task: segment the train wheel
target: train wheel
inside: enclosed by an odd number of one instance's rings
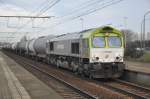
[[[74,74],[76,75],[79,75],[78,68],[75,72],[74,70]]]
[[[48,57],[47,62],[49,65],[50,63],[50,59]]]
[[[81,74],[82,79],[83,78],[85,78],[85,76],[83,72]]]
[[[77,72],[78,66],[78,65],[73,62],[71,62],[71,69],[73,72]]]
[[[93,76],[90,72],[89,77],[89,79],[93,79]]]
[[[60,67],[59,60],[57,60],[56,63],[57,68],[59,68]]]

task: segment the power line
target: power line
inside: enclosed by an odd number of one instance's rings
[[[80,9],[86,8],[87,6],[93,5],[99,2],[102,2],[103,0],[100,1],[100,0],[97,1],[97,0],[93,2],[89,2],[87,4],[82,4],[83,5],[86,5],[82,7],[81,8],[76,10],[77,11],[78,10],[79,11]],[[52,7],[50,6],[48,8],[45,9],[44,8],[40,10],[40,12],[44,13],[45,11],[47,11],[48,9]],[[55,1],[53,1],[55,3],[52,6],[59,2],[60,0],[57,0],[56,2]],[[20,29],[21,29],[26,26],[26,24],[24,25]],[[50,3],[52,3],[51,1]],[[29,24],[27,23],[27,24]],[[90,0],[89,0],[90,1]],[[43,12],[42,11],[43,11]],[[69,15],[70,15],[70,14]],[[19,29],[18,30],[19,30]]]
[[[46,0],[41,4],[39,5],[41,6],[36,7],[38,8],[34,10],[36,11],[31,12],[34,13],[38,11],[36,10],[39,10],[43,9],[45,6],[45,4],[48,4],[52,1],[50,0]],[[43,8],[39,8],[42,7],[43,7]]]
[[[61,22],[60,23],[56,23],[56,25],[61,24],[62,24],[63,21],[65,21],[65,22],[72,19],[74,17],[79,15],[75,15],[80,12],[81,14],[81,12],[86,13],[85,12],[84,10],[86,10],[86,12],[89,8],[90,7],[94,7],[95,9],[95,5],[99,4],[101,2],[106,0],[91,0],[93,1],[90,0],[88,1],[83,3],[76,7],[75,6],[75,10],[74,8],[71,12],[64,16],[56,18],[56,20],[60,20]],[[77,9],[76,10],[76,8],[77,8]],[[74,13],[75,12],[77,13]],[[74,15],[74,16],[73,17],[73,15]],[[65,20],[65,18],[66,18],[66,19]],[[83,11],[84,11],[84,12],[83,12]]]
[[[93,1],[89,0],[90,1],[87,1],[79,5],[77,6],[79,7],[75,7],[76,9],[71,10],[70,13],[69,13],[66,15],[61,17],[65,17],[69,15],[69,16],[73,14],[75,13],[73,12],[78,12],[84,9],[94,5],[100,2],[105,1],[103,0],[91,0]]]
[[[46,1],[42,3],[36,10],[31,13],[33,13],[37,12],[38,13],[35,15],[39,15],[38,14],[39,13],[43,12],[41,11],[44,10],[51,4],[55,1],[57,0],[44,0]],[[41,7],[43,8],[40,8]],[[37,11],[37,10],[38,10],[39,11]]]
[[[62,0],[54,0],[56,1],[52,2],[52,5],[50,2],[51,6],[50,4],[45,10],[44,8],[39,12],[41,13],[37,13],[36,17],[37,15],[37,17],[41,15],[54,6],[59,2]],[[32,21],[34,20],[31,20],[27,22],[16,31],[14,32],[16,32],[21,29],[23,28]]]
[[[13,18],[20,18],[18,19],[23,18],[32,18],[30,19],[39,18],[50,18],[54,16],[46,16],[42,17],[44,16],[38,17],[40,16],[35,16],[31,15],[33,16],[29,15],[25,16],[21,16],[13,15],[15,16],[9,15],[11,16],[2,15],[4,16],[0,16],[0,17]],[[6,3],[2,0],[0,0],[1,3],[5,4]],[[47,0],[45,2],[44,1],[45,5]],[[44,4],[40,5],[43,7],[42,5]],[[36,11],[32,12],[33,13]],[[50,3],[46,3],[48,4]],[[32,19],[31,21],[33,21]],[[7,6],[7,8],[8,8],[8,7]],[[39,7],[38,6],[38,8],[39,8]],[[8,21],[8,20],[7,19],[7,21]],[[19,29],[18,28],[18,30],[19,30]]]
[[[57,26],[64,23],[65,22],[66,24],[66,22],[74,20],[80,17],[88,15],[95,12],[103,9],[110,6],[121,2],[122,1],[124,0],[116,0],[118,1],[114,0],[111,0],[111,1],[101,4],[101,6],[97,8],[92,9],[92,8],[88,10],[85,11],[87,12],[82,13],[79,15],[74,16],[68,19],[61,21],[63,22],[56,23],[53,27]],[[50,29],[49,27],[48,29]],[[39,30],[38,32],[40,32]]]
[[[24,28],[26,25],[33,21],[34,18],[37,18],[51,8],[57,4],[60,0],[55,0],[47,2],[45,0],[45,5],[46,4],[48,5],[43,7],[44,6],[42,6],[42,10],[41,8],[40,11],[35,15],[37,16],[31,16],[31,20],[28,21],[15,31],[13,33],[12,31],[12,36],[14,33],[18,33],[20,29]],[[25,18],[30,17],[28,16],[21,16]],[[49,16],[49,18],[52,17],[54,16]],[[17,17],[15,16],[11,16],[12,17]],[[11,17],[9,16],[7,16],[7,17]],[[40,18],[42,18],[41,16]],[[43,5],[44,3],[42,4]],[[34,12],[35,12],[35,11],[34,10]],[[2,15],[2,17],[3,17],[3,16]],[[45,16],[45,18],[46,18],[46,17]]]
[[[101,4],[100,8],[94,9],[96,8],[88,10],[87,10],[84,12],[78,15],[72,17],[68,19],[64,20],[66,22],[67,21],[71,21],[80,17],[85,16],[87,15],[95,12],[102,9],[115,4],[120,2],[124,0],[120,0],[115,2],[112,2],[116,0],[111,0],[111,1]],[[64,23],[58,23],[60,24],[55,24],[57,25],[62,24]],[[62,22],[63,22],[64,21],[62,21]]]
[[[109,1],[111,2],[106,2],[106,5],[105,5],[102,7],[95,9],[90,9],[88,13],[88,11],[82,14],[77,16],[72,19],[73,20],[80,17],[88,15],[102,9],[107,7],[118,3],[122,1],[124,0],[121,0],[117,1],[113,0]],[[114,2],[112,1],[116,1]],[[107,3],[108,3],[109,4],[107,4]]]
[[[61,0],[57,0],[57,1],[53,3],[53,4],[49,6],[49,9],[59,2]],[[28,21],[28,22],[18,29],[19,30],[23,28],[32,21]],[[44,9],[44,11],[37,14],[36,16],[39,16],[48,10],[47,8],[45,11]]]
[[[73,12],[77,12],[77,13],[87,9],[87,8],[92,7],[96,7],[94,6],[100,3],[101,2],[106,0],[91,0],[93,1],[90,0],[81,4],[77,7],[74,7],[76,8],[71,11],[71,12],[64,16],[56,18],[58,19],[66,21],[67,19],[62,19],[64,18],[70,17],[68,16],[75,17],[71,15],[75,14],[77,14]],[[71,18],[67,18],[69,19]]]

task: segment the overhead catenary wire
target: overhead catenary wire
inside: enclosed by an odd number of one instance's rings
[[[42,9],[39,14],[38,12],[36,15],[37,16],[39,16],[46,12],[46,11],[52,7],[60,1],[61,0],[54,0],[56,1],[52,3],[54,4],[50,3],[52,5],[49,5],[49,7],[45,9]],[[22,26],[17,30],[19,30],[23,28],[32,21],[30,20],[27,22]],[[17,31],[16,30],[16,32],[17,32]]]
[[[112,0],[101,4],[100,7],[94,8],[89,9],[85,11],[85,12],[75,16],[73,16],[67,19],[61,20],[61,22],[56,22],[58,23],[54,24],[47,29],[46,29],[43,31],[50,29],[50,27],[56,27],[57,26],[65,23],[79,18],[90,14],[103,9],[110,6],[121,2],[121,1],[125,1],[123,0]],[[39,32],[41,31],[36,31]]]
[[[85,13],[88,9],[92,7],[93,9],[93,7],[96,8],[94,7],[100,3],[100,2],[105,1],[107,0],[92,0],[92,2],[90,1],[85,2],[76,7],[74,8],[76,9],[74,9],[69,13],[66,15],[61,17],[57,17],[56,20],[60,20],[61,21],[57,23],[56,21],[57,26],[59,23],[65,22],[71,19],[76,16],[78,16],[78,14],[80,14]],[[103,6],[104,4],[104,3],[100,5],[98,6]],[[84,12],[83,13],[83,11],[84,11]],[[74,14],[74,12],[75,12],[75,13]]]
[[[68,13],[66,13],[68,14],[60,17],[57,17],[57,19],[64,20],[66,18],[74,17],[75,16],[79,13],[82,13],[83,11],[87,11],[89,8],[94,7],[98,4],[103,1],[106,1],[104,0],[91,0],[93,1],[90,0],[81,4],[76,7],[74,7],[76,8],[72,10]]]
[[[114,0],[111,0],[111,1],[101,4],[100,7],[95,9],[96,8],[87,10],[85,12],[75,16],[69,18],[65,20],[62,20],[62,22],[58,22],[60,23],[56,24],[58,27],[59,24],[63,24],[64,21],[66,24],[67,21],[71,21],[80,17],[85,16],[89,14],[93,13],[99,10],[103,10],[102,9],[107,7],[118,3],[124,0],[118,0],[120,1],[116,0],[118,1]],[[116,2],[113,2],[114,1]]]
[[[74,15],[74,12],[79,12],[85,9],[84,9],[95,5],[95,4],[98,4],[100,2],[104,1],[104,0],[92,0],[93,1],[89,0],[89,1],[87,1],[77,6],[79,6],[72,10],[69,13],[67,13],[68,14],[60,17],[54,17],[59,20],[60,19],[62,21],[63,20],[65,21],[66,19],[65,18],[71,17],[70,16]],[[41,24],[43,24],[42,22]],[[64,18],[64,19],[63,19]]]
[[[89,12],[86,12],[78,16],[73,18],[72,20],[80,17],[88,15],[102,9],[107,7],[118,3],[124,0],[117,0],[119,1],[111,0],[110,2],[106,2],[106,5],[102,6],[104,7],[100,7],[95,9],[90,9]],[[114,1],[116,2],[113,2]],[[108,3],[108,4],[107,5],[107,3]]]
[[[61,0],[46,0],[45,2],[41,4],[42,8],[40,9],[39,8],[41,7],[38,7],[38,9],[41,10],[37,13],[35,17],[38,16],[37,17],[41,15],[46,12],[46,11],[52,7]],[[10,36],[12,36],[18,32],[19,32],[19,30],[23,28],[32,21],[34,20],[31,20],[30,22],[30,20],[24,24],[15,31],[11,33],[13,34]],[[1,0],[0,1],[0,3],[5,4],[5,2]],[[30,19],[34,19],[34,17],[32,18]],[[34,13],[37,11],[32,12]],[[47,5],[44,5],[45,4]]]
[[[106,0],[94,0],[96,1],[92,0],[95,2],[92,2],[85,4],[87,6],[84,6],[84,4],[85,2],[81,5],[83,5],[83,7],[80,7],[79,5],[79,7],[80,9],[75,9],[77,10],[75,11],[81,11],[79,10],[81,9],[82,11],[82,9],[85,10],[82,8],[85,8],[89,6],[91,7],[92,5],[97,4],[100,2],[104,1]],[[71,20],[69,21],[76,19],[75,17],[78,17],[76,18],[81,17],[81,15],[77,15],[78,16],[73,16],[73,19],[72,17],[68,19],[63,20],[66,21],[64,22]],[[63,22],[60,22],[55,25],[62,24],[63,24]],[[114,1],[116,0],[112,0],[110,1]],[[82,17],[83,16],[85,15],[82,15]],[[57,2],[56,1],[56,3],[57,3]],[[107,3],[108,3],[108,2],[107,1]],[[48,9],[49,9],[49,8],[48,7]],[[47,10],[47,9],[46,8],[46,10]],[[74,11],[73,10],[73,12],[74,12]],[[70,17],[70,14],[69,15]],[[66,17],[67,17],[67,16],[66,15]],[[62,20],[61,19],[61,21],[62,21]]]
[[[46,6],[43,7],[43,5],[41,9],[38,10],[40,10],[36,15],[37,17],[41,15],[54,6],[56,5],[54,4],[56,4],[60,1],[62,0],[55,0],[51,1],[51,0],[47,3],[45,0]],[[27,26],[31,21],[32,23],[34,19],[32,19],[28,21],[16,30],[12,32],[13,33],[9,36],[13,36],[16,35],[16,37],[18,32],[19,34],[19,30],[23,29],[23,27],[24,29],[26,25]],[[27,35],[25,34],[29,32],[24,32],[24,35]],[[44,4],[44,3],[43,2],[43,4]],[[34,10],[34,12],[35,12],[35,11]]]
[[[49,2],[48,6],[45,7],[41,9],[39,13],[36,14],[37,17],[41,15],[54,6],[59,2],[62,0],[54,0],[51,2]],[[31,22],[34,20],[30,20],[28,21],[15,31],[13,32],[15,33],[20,32],[18,31],[22,29]],[[12,35],[13,35],[13,34],[12,33]]]
[[[92,6],[100,2],[105,1],[103,0],[91,0],[87,1],[81,4],[76,7],[75,8],[75,9],[70,10],[70,12],[63,16],[61,16],[61,18],[72,15],[73,14],[75,13],[73,12],[78,12],[83,10],[84,9]]]
[[[43,11],[48,5],[51,5],[49,4],[53,2],[51,1],[57,1],[55,0],[45,0],[45,2],[44,2],[38,7],[39,8],[34,11],[30,13],[30,15],[25,16],[26,15],[21,16],[17,15],[12,16],[14,15],[5,16],[7,15],[0,16],[1,17],[12,18],[16,18],[14,17],[19,18],[32,18],[30,19],[34,18],[32,19],[37,18],[50,18],[48,17],[39,17],[41,13],[45,13],[41,11]],[[40,14],[39,12],[36,16],[31,15],[33,13],[33,15],[36,11],[37,13],[37,10],[40,10]],[[6,3],[2,0],[0,0],[0,3],[4,4]],[[42,8],[39,7],[43,6],[42,7]],[[19,27],[18,31],[20,29]],[[45,4],[47,5],[44,5]],[[7,6],[7,8],[8,8],[8,7]],[[27,23],[26,22],[26,24],[27,24]],[[22,25],[22,27],[23,27],[23,26]]]
[[[39,12],[38,13],[43,13],[53,6],[61,0],[51,0],[53,1],[49,0],[49,1],[46,0],[43,4],[42,6],[42,4],[40,5],[44,8],[39,9]],[[36,9],[35,12],[37,12]],[[45,7],[44,5],[45,2]],[[39,6],[39,8],[40,8],[40,7]],[[37,14],[37,15],[38,15],[39,14]]]
[[[31,14],[32,15],[33,14],[37,14],[39,12],[52,2],[52,0],[46,0],[36,8]]]

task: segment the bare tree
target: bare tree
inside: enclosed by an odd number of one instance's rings
[[[135,40],[136,40],[137,37],[136,37],[135,33],[131,30],[127,29],[124,29],[120,31],[124,34],[124,36],[126,39],[126,43],[129,43]]]
[[[124,35],[124,36],[126,39],[126,45],[125,52],[125,56],[130,56],[136,58],[141,56],[143,54],[136,49],[139,47],[140,47],[140,41],[138,41],[138,35],[135,34],[139,34],[132,31],[133,30],[125,29],[125,30],[121,30]]]

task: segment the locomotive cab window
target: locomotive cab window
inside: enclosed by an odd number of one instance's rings
[[[100,48],[105,47],[105,38],[103,37],[95,36],[97,37],[93,37],[92,43],[94,48]]]
[[[54,43],[52,42],[50,42],[50,51],[53,51],[54,49]]]
[[[75,54],[79,54],[79,43],[71,43],[71,53]]]
[[[114,36],[110,37],[108,37],[108,43],[109,47],[112,47],[117,48],[121,47],[122,43],[121,45],[121,38],[116,36],[112,37]]]

